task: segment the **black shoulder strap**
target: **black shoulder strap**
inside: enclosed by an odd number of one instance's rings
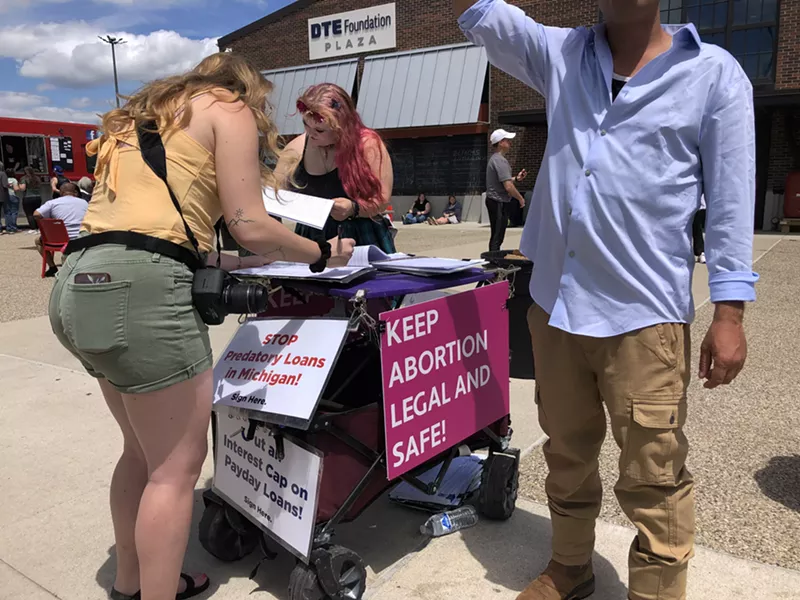
[[[185,219],[178,201],[167,180],[167,167],[165,149],[155,121],[151,121],[143,124],[137,128],[138,139],[143,160],[165,184],[172,202],[180,216],[188,239],[192,245],[198,257],[202,262],[202,257],[197,240]]]

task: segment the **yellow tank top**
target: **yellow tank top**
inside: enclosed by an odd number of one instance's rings
[[[108,231],[131,231],[159,238],[191,248],[181,219],[169,196],[166,186],[143,161],[135,132],[131,130],[91,142],[87,147],[87,153],[99,155],[95,172],[96,184],[81,230],[90,234]],[[177,130],[163,138],[167,162],[167,171],[169,184],[179,202],[184,216],[198,242],[202,252],[211,252],[215,247],[214,225],[223,214],[218,196],[214,158],[211,152],[182,130]]]

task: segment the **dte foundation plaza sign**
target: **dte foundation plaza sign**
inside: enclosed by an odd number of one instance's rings
[[[395,3],[372,7],[308,20],[309,38],[309,59],[313,60],[395,48],[396,44],[396,24]]]

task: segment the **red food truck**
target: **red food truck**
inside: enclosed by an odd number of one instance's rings
[[[14,169],[15,173],[20,174],[25,166],[31,166],[42,181],[42,195],[45,199],[50,197],[49,182],[54,167],[61,166],[65,177],[76,182],[84,176],[93,177],[95,158],[86,156],[86,144],[100,135],[98,125],[0,117],[0,160],[6,168]]]

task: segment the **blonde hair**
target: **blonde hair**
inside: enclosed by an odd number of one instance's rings
[[[102,116],[102,136],[99,141],[99,146],[105,142],[108,135],[118,134],[130,129],[132,124],[138,125],[155,120],[160,134],[165,137],[177,130],[187,128],[192,118],[192,98],[200,94],[208,93],[214,96],[215,101],[230,103],[241,101],[250,109],[255,119],[258,131],[262,181],[266,185],[278,187],[274,173],[264,162],[276,160],[278,152],[278,132],[267,112],[269,107],[267,98],[273,87],[244,57],[230,53],[218,53],[209,56],[187,73],[157,80],[149,83],[130,96],[124,96],[125,106],[110,111]]]

